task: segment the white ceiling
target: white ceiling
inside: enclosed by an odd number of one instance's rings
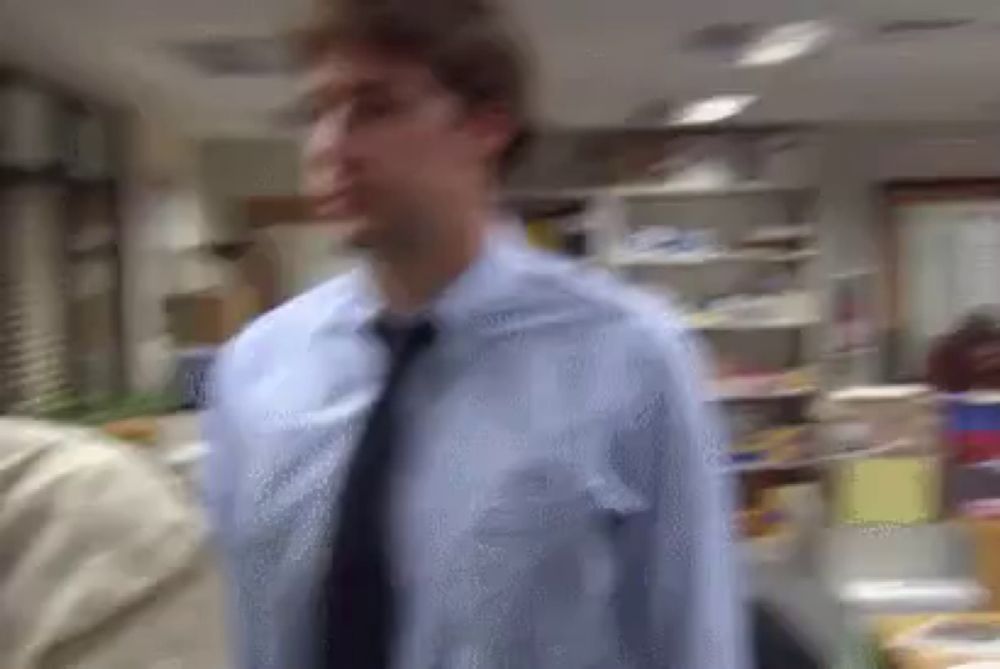
[[[535,45],[539,63],[539,110],[544,119],[562,125],[617,125],[643,104],[659,98],[677,102],[717,93],[757,93],[762,99],[744,117],[751,122],[872,121],[994,121],[1000,114],[1000,79],[994,72],[1000,60],[1000,3],[996,0],[595,0],[507,0]],[[296,82],[284,77],[214,78],[203,76],[163,48],[166,43],[218,36],[260,36],[295,26],[306,14],[309,0],[0,0],[0,52],[104,93],[131,100],[172,119],[188,132],[203,135],[272,133],[269,124],[273,112],[291,101]],[[784,66],[755,70],[737,70],[721,57],[690,51],[685,45],[692,32],[713,24],[749,22],[759,26],[819,17],[835,22],[838,32],[834,45],[823,53]],[[975,19],[973,24],[950,31],[891,38],[877,35],[874,28],[884,20]]]

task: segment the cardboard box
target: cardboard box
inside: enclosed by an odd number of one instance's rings
[[[1000,611],[1000,520],[992,519],[965,519],[961,521],[969,531],[973,540],[977,577],[979,581],[989,592],[991,609]]]
[[[1000,631],[1000,613],[994,612],[970,613],[926,616],[900,616],[879,618],[875,623],[875,633],[879,647],[889,666],[901,669],[956,669],[963,666],[976,667],[992,667],[1000,663],[1000,656],[975,652],[971,644],[963,643],[961,637],[985,639],[989,635],[982,633],[992,630]],[[949,627],[956,631],[956,641],[934,643],[928,634],[936,630],[943,630]],[[937,634],[939,639],[945,635]]]
[[[940,452],[942,431],[939,405],[931,389],[926,386],[873,386],[849,388],[831,393],[820,408],[821,418],[833,435],[851,435],[850,440],[857,442],[840,444],[844,448],[882,447],[891,444],[903,445],[914,454]]]
[[[940,460],[933,456],[920,457],[881,457],[865,458],[841,463],[836,467],[835,492],[837,520],[842,523],[876,525],[882,524],[901,525],[931,522],[939,516],[941,503]]]
[[[165,301],[168,329],[178,347],[194,347],[218,345],[223,343],[240,331],[258,313],[258,301],[252,288],[242,286],[227,290],[222,289],[170,296]]]

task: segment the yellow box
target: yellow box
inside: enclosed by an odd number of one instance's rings
[[[844,462],[837,467],[835,480],[837,519],[847,524],[915,524],[935,520],[940,514],[941,484],[939,460],[932,456],[914,457],[877,457]]]

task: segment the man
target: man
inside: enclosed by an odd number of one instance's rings
[[[315,120],[308,153],[309,187],[322,215],[357,221],[352,241],[367,252],[367,267],[308,292],[259,320],[229,346],[218,365],[216,402],[208,416],[211,444],[205,491],[232,577],[235,636],[244,667],[370,669],[490,668],[535,669],[736,669],[744,663],[744,634],[729,538],[730,491],[719,466],[723,456],[714,413],[706,402],[695,344],[664,306],[646,302],[612,281],[526,247],[515,228],[494,213],[499,179],[527,126],[527,85],[518,45],[485,0],[345,0],[320,23],[312,50]]]
[[[928,357],[928,377],[934,386],[948,393],[959,393],[974,390],[984,390],[1000,389],[1000,321],[996,308],[983,307],[968,314],[952,331],[935,342]]]
[[[224,603],[218,570],[205,546],[201,516],[170,473],[150,460],[149,454],[121,444],[101,432],[72,425],[0,416],[0,631],[0,667],[27,669],[129,669],[163,667],[225,667],[227,658],[222,620]]]

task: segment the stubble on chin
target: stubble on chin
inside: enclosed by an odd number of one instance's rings
[[[346,245],[352,249],[362,251],[369,251],[376,245],[373,233],[367,227],[368,223],[362,219],[354,219],[348,224],[349,230],[345,236]]]
[[[422,248],[426,246],[428,241],[426,233],[413,221],[406,220],[393,223],[384,221],[376,222],[368,221],[362,222],[352,232],[348,239],[348,244],[353,248],[364,253],[375,260],[391,264],[407,263],[416,255],[421,255]]]
[[[392,258],[397,256],[407,245],[403,239],[402,231],[393,229],[383,222],[375,221],[361,217],[357,217],[351,221],[349,231],[346,236],[347,245],[352,249],[381,258]]]

